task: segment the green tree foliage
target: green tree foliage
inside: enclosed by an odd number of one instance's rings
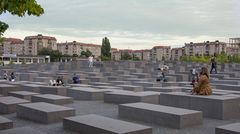
[[[121,56],[121,60],[132,60],[132,56],[127,52],[124,52]]]
[[[39,16],[44,13],[44,9],[38,4],[37,4],[36,0],[0,0],[0,15],[4,13],[8,12],[13,15],[18,15],[16,16],[23,17],[25,14],[30,15]],[[7,24],[1,21],[0,22],[0,38],[2,37],[3,33],[7,30],[8,26]]]
[[[133,54],[133,56],[132,60],[136,61],[140,61],[140,58]]]
[[[88,57],[92,55],[92,53],[93,52],[89,51],[89,49],[86,49],[86,51],[82,51],[80,55],[80,57]]]
[[[101,54],[101,60],[104,60],[102,61],[107,60],[111,60],[111,54],[110,50],[111,52],[111,47],[109,39],[106,37],[105,38],[104,37],[102,41]]]
[[[72,58],[73,57],[78,57],[78,55],[77,54],[73,54]]]
[[[38,55],[46,55],[50,56],[51,60],[51,61],[55,62],[59,61],[62,56],[61,52],[57,51],[59,50],[54,50],[47,48],[43,48],[38,51]]]
[[[225,52],[221,52],[221,54],[216,54],[215,57],[216,55],[216,60],[217,64],[228,63],[240,63],[240,55],[236,55],[228,56]],[[206,63],[210,63],[211,59],[211,56],[181,56],[180,59],[180,61],[189,62],[197,62]]]

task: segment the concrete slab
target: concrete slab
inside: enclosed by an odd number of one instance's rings
[[[32,102],[44,102],[54,104],[61,105],[66,104],[73,103],[73,98],[64,96],[49,94],[39,94],[41,95],[36,95],[32,96]]]
[[[240,134],[240,123],[235,123],[231,124],[225,125],[217,127],[216,126],[215,133],[216,134]]]
[[[118,87],[124,88],[122,89],[125,90],[137,92],[144,91],[142,86],[126,85],[115,85]]]
[[[7,114],[13,113],[16,112],[16,105],[19,104],[25,103],[29,103],[30,101],[22,99],[16,98],[17,97],[8,96],[6,97],[0,97],[0,113]]]
[[[62,121],[63,118],[66,117],[74,116],[75,114],[75,109],[62,106],[51,104],[43,102],[39,102],[35,103],[21,104],[17,105],[17,117],[34,121],[46,124],[51,123]]]
[[[7,96],[9,92],[15,91],[19,91],[19,88],[17,86],[5,84],[0,84],[0,94],[5,95],[3,96]]]
[[[168,87],[148,87],[144,88],[145,91],[149,91],[162,92],[181,92],[182,91],[182,87],[170,86]]]
[[[95,88],[91,88],[79,87],[73,87],[75,88],[71,88],[67,90],[67,96],[71,97],[77,100],[103,100],[104,92],[108,92],[111,90],[103,90],[105,89],[99,90]]]
[[[0,130],[9,129],[13,127],[13,121],[10,120],[4,117],[0,116]]]
[[[166,126],[179,129],[195,125],[201,125],[202,123],[202,112],[198,111],[191,110],[166,106],[143,103],[132,103],[128,104],[123,104],[119,105],[119,117],[133,120],[137,120],[150,123],[154,123],[160,125]]]
[[[1,131],[0,130],[0,134],[47,134],[40,131],[34,129],[30,127],[18,127],[20,128],[15,128],[7,130]]]
[[[195,110],[201,111],[203,112],[203,116],[206,117],[217,119],[225,120],[226,119],[233,119],[240,118],[240,109],[239,107],[240,103],[240,99],[239,97],[229,96],[220,96],[216,95],[206,96],[192,95],[188,93],[178,92],[173,92],[169,93],[161,93],[160,96],[160,104],[163,105],[177,107]]]
[[[114,91],[112,92],[108,92],[104,93],[104,102],[108,103],[123,104],[127,103],[142,102],[157,104],[159,104],[159,94],[161,93],[148,91],[144,92],[140,92],[124,91]]]
[[[43,94],[52,94],[66,96],[67,94],[67,88],[63,86],[42,86],[42,85],[38,88],[40,88],[40,93]]]
[[[150,127],[137,124],[110,118],[96,115],[83,115],[85,116],[80,116],[65,118],[63,122],[63,128],[69,130],[75,131],[84,134],[152,134],[152,128]]]
[[[10,91],[9,96],[13,96],[18,98],[25,99],[31,101],[31,97],[34,95],[38,95],[40,93],[25,91],[14,91],[16,92],[11,92]]]

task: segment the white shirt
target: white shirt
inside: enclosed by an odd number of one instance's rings
[[[88,58],[89,62],[93,62],[93,57],[91,56]]]

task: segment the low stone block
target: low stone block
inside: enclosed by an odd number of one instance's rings
[[[160,84],[159,83],[149,82],[141,81],[137,81],[132,83],[133,85],[142,86],[145,88],[146,87],[153,87],[160,86]]]
[[[100,90],[93,88],[77,87],[73,87],[75,88],[71,88],[67,90],[67,96],[71,97],[77,100],[103,100],[104,92],[109,92],[109,90]]]
[[[32,96],[32,102],[43,102],[55,104],[60,105],[66,104],[73,103],[73,98],[69,97],[56,95],[50,94],[39,94],[41,95],[36,95]]]
[[[14,91],[16,92],[11,92],[10,91],[9,96],[13,96],[19,98],[29,100],[31,101],[31,97],[34,95],[38,95],[39,93],[32,92],[26,91]]]
[[[109,82],[113,85],[130,85],[132,83],[128,81],[111,81]]]
[[[201,111],[203,112],[203,116],[206,117],[212,118],[226,120],[224,119],[240,118],[240,106],[239,108],[240,102],[240,97],[228,96],[222,95],[224,96],[212,95],[208,96],[192,95],[188,93],[178,92],[172,92],[170,93],[161,93],[160,96],[160,104],[163,105],[176,107],[189,109]]]
[[[51,123],[62,121],[63,118],[66,117],[74,116],[75,114],[75,109],[62,106],[51,104],[43,102],[39,102],[35,103],[21,104],[17,105],[17,117],[34,121],[46,124]]]
[[[119,116],[122,118],[141,121],[150,123],[154,123],[160,125],[181,129],[182,128],[191,126],[195,125],[199,125],[202,124],[202,112],[198,111],[191,110],[179,108],[151,104],[143,103],[131,103],[129,104],[123,104],[119,105]]]
[[[145,92],[139,92],[123,91],[115,91],[111,92],[108,92],[104,93],[104,102],[108,103],[123,104],[127,103],[142,102],[157,104],[159,103],[159,94],[161,93],[147,91]]]
[[[66,87],[60,86],[42,86],[42,85],[38,88],[40,88],[40,93],[43,94],[52,94],[66,96],[67,95],[67,91]]]
[[[235,123],[231,124],[225,125],[217,127],[216,126],[215,133],[216,134],[240,134],[240,123]]]
[[[1,131],[0,134],[47,134],[42,132],[41,132],[30,127],[18,127],[20,128],[15,128]]]
[[[0,84],[0,94],[5,95],[3,96],[7,96],[9,92],[15,91],[19,91],[19,88],[17,86],[5,84]]]
[[[39,89],[40,85],[38,84],[24,84],[20,86],[20,90],[28,91],[31,92],[35,92],[40,93],[40,87]]]
[[[143,90],[148,91],[163,92],[181,92],[182,91],[182,87],[168,86],[170,87],[147,87]]]
[[[137,92],[143,91],[143,87],[141,86],[127,85],[115,85],[122,88],[124,89],[122,90],[125,90]]]
[[[29,103],[29,102],[28,100],[20,99],[15,97],[9,96],[5,97],[0,97],[0,113],[7,114],[13,113],[16,112],[16,105],[19,104],[25,103]]]
[[[91,82],[88,84],[96,86],[110,86],[111,84],[110,83],[98,82]]]
[[[63,128],[69,130],[75,131],[79,133],[86,134],[152,134],[152,128],[150,127],[137,124],[110,118],[96,115],[83,115],[85,116],[80,116],[65,118],[63,122]]]
[[[13,127],[13,122],[10,120],[4,117],[0,116],[0,130],[9,129]]]

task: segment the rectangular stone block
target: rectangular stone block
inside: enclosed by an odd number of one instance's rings
[[[40,86],[42,85],[36,84],[23,84],[20,86],[20,90],[28,91],[31,92],[35,92],[40,93]]]
[[[0,94],[5,95],[3,96],[7,96],[9,92],[15,91],[19,91],[19,88],[17,86],[5,84],[0,84]]]
[[[52,94],[66,96],[67,95],[67,91],[66,87],[60,86],[42,86],[42,85],[38,88],[40,88],[40,93],[43,94]]]
[[[74,116],[75,114],[75,109],[62,106],[51,104],[43,102],[39,102],[35,103],[21,104],[17,105],[17,117],[42,123],[46,124],[51,123],[62,121],[63,118],[66,117]]]
[[[143,90],[148,91],[163,92],[181,92],[182,91],[182,87],[168,86],[170,87],[147,87]]]
[[[122,90],[125,90],[137,92],[144,91],[142,86],[126,85],[115,85],[122,88],[124,89]]]
[[[202,124],[202,112],[198,111],[191,110],[166,106],[158,105],[143,103],[132,103],[128,104],[123,104],[119,105],[119,117],[128,119],[141,121],[149,123],[153,123],[156,124],[170,127],[179,129],[195,125],[199,125]]]
[[[170,93],[161,93],[160,96],[160,104],[163,105],[177,107],[195,110],[201,111],[203,112],[203,116],[206,117],[212,118],[225,120],[226,119],[240,118],[240,106],[239,108],[240,103],[240,99],[239,97],[229,96],[224,96],[226,95],[220,96],[214,95],[206,96],[192,95],[188,93],[178,92],[172,92]]]
[[[65,118],[63,122],[63,128],[69,130],[75,131],[79,133],[86,134],[152,134],[152,128],[150,127],[137,124],[110,118],[96,115],[86,115],[82,116],[77,116],[73,117]]]
[[[0,116],[0,130],[9,129],[13,127],[13,122],[10,120],[4,117]],[[1,132],[0,131],[0,133],[1,133]]]
[[[78,87],[73,87],[75,88],[71,88],[67,90],[67,96],[71,97],[77,100],[103,100],[104,92],[109,92],[109,90],[99,90],[94,88]]]
[[[32,102],[43,102],[55,104],[60,105],[66,104],[73,103],[73,98],[69,97],[56,95],[50,94],[39,94],[41,95],[36,95],[32,96]]]
[[[87,79],[88,79],[92,82],[107,82],[107,78],[105,77],[97,76],[93,76],[91,77],[87,77]]]
[[[111,84],[115,86],[116,85],[130,85],[132,83],[128,81],[110,81]]]
[[[34,129],[30,127],[18,127],[20,128],[15,128],[1,131],[0,133],[3,134],[47,134],[40,131]]]
[[[235,123],[231,124],[225,125],[217,127],[216,126],[215,133],[216,134],[240,134],[240,123]]]
[[[53,77],[36,77],[32,80],[35,82],[46,82],[46,83],[53,79]]]
[[[90,82],[89,85],[100,86],[110,86],[111,84],[110,83],[100,82]]]
[[[16,105],[19,104],[25,103],[29,103],[29,102],[28,100],[20,99],[15,97],[9,96],[5,97],[0,97],[0,113],[7,114],[16,112]]]
[[[14,91],[16,92],[11,92],[10,91],[9,96],[13,96],[19,98],[29,100],[31,101],[31,97],[34,95],[38,95],[39,93],[32,92],[26,91]]]
[[[159,103],[159,94],[161,93],[147,91],[145,92],[139,92],[123,91],[115,91],[111,92],[108,92],[104,93],[104,102],[108,103],[123,104],[127,103],[142,102],[157,104]]]
[[[145,88],[146,87],[156,87],[161,85],[158,83],[152,82],[140,81],[136,81],[132,83],[134,85],[141,86]]]

